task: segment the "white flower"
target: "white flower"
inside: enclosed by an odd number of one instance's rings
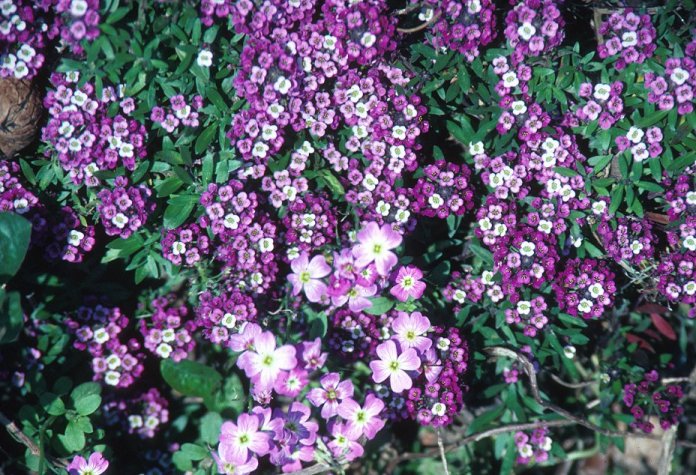
[[[77,17],[83,17],[86,12],[88,8],[88,3],[84,0],[72,0],[70,7],[70,12],[72,16]]]
[[[560,143],[556,140],[550,137],[549,137],[545,139],[545,140],[541,145],[542,149],[543,149],[548,152],[554,152],[560,145]]]
[[[511,103],[511,106],[513,115],[519,115],[524,114],[527,110],[527,108],[524,102],[525,101],[515,101]]]
[[[223,224],[225,228],[231,229],[233,230],[238,228],[238,225],[240,221],[240,217],[235,214],[231,213],[230,213],[225,216],[225,217],[223,221]]]
[[[531,309],[531,302],[522,300],[517,303],[517,308],[516,306],[517,312],[521,315],[527,315],[530,313]]]
[[[649,157],[649,153],[645,144],[643,143],[639,143],[631,148],[631,152],[634,160],[639,162],[644,160]]]
[[[364,138],[368,136],[368,132],[366,127],[361,125],[356,125],[352,127],[352,131],[354,136],[359,139]]]
[[[110,339],[110,335],[109,334],[105,328],[99,328],[94,331],[93,336],[94,341],[101,345]]]
[[[593,96],[600,101],[604,101],[608,99],[610,95],[611,89],[609,85],[600,83],[600,84],[595,85]]]
[[[141,416],[139,415],[130,415],[128,418],[129,427],[132,429],[139,428],[143,426],[143,421]]]
[[[24,198],[18,198],[13,201],[13,207],[15,212],[19,214],[23,214],[28,211],[28,207],[29,205],[28,201]]]
[[[376,41],[376,36],[369,32],[365,32],[362,36],[360,42],[362,45],[368,48],[372,46],[373,46]]]
[[[513,71],[509,71],[502,76],[504,86],[507,88],[512,88],[516,87],[519,83],[519,81],[515,72]]]
[[[576,353],[576,349],[573,345],[568,345],[563,348],[564,356],[569,359],[573,359],[574,358]]]
[[[359,101],[363,96],[363,94],[360,88],[357,84],[355,84],[349,88],[346,92],[346,94],[351,101],[355,103]]]
[[[376,206],[376,210],[380,215],[384,216],[388,216],[390,211],[391,205],[387,203],[382,200],[380,200]]]
[[[696,282],[692,281],[686,283],[683,288],[684,292],[688,295],[694,295],[695,292],[696,294]]]
[[[524,241],[520,244],[519,248],[520,252],[523,256],[533,256],[534,254],[535,248],[535,244],[531,242],[525,241]]]
[[[268,141],[273,140],[277,138],[277,126],[268,124],[265,124],[262,129],[262,136],[263,140]]]
[[[520,37],[526,41],[529,41],[536,32],[536,29],[531,23],[525,22],[518,29],[518,33]]]
[[[167,343],[175,340],[176,336],[174,329],[170,328],[168,328],[162,331],[162,341]]]
[[[232,329],[236,324],[236,318],[233,314],[229,313],[225,313],[221,319],[221,323],[224,327]]]
[[[259,158],[264,158],[267,156],[267,152],[269,149],[268,145],[262,142],[256,142],[253,147],[252,150],[252,155]]]
[[[460,289],[457,289],[453,294],[452,299],[461,304],[463,304],[465,301],[467,294],[466,292]]]
[[[323,47],[326,49],[330,50],[334,50],[337,42],[337,38],[331,35],[326,35],[324,36]]]
[[[133,145],[129,143],[124,142],[120,145],[119,149],[119,153],[118,151],[120,157],[124,157],[126,158],[133,157],[134,153],[134,149]]]
[[[28,62],[35,56],[35,51],[31,46],[24,44],[17,52],[17,58],[18,58],[23,61]]]
[[[551,233],[553,229],[553,225],[550,221],[546,220],[540,220],[538,226],[538,230],[546,234],[550,234]]]
[[[109,369],[114,370],[121,366],[121,360],[119,356],[115,354],[112,354],[107,357],[105,361]]]
[[[184,243],[179,241],[175,241],[172,245],[172,254],[175,255],[183,255],[186,251],[186,247]]]
[[[591,285],[588,289],[592,298],[596,299],[596,298],[601,296],[604,295],[604,290],[601,284],[597,283]]]
[[[552,439],[549,437],[545,437],[541,444],[539,446],[540,449],[546,452],[550,451],[552,446]]]
[[[685,83],[690,77],[689,72],[681,68],[677,67],[673,71],[670,76],[670,79],[677,85],[681,85]]]
[[[494,273],[490,271],[483,271],[481,279],[483,284],[486,285],[491,285],[493,282]]]
[[[292,84],[289,80],[282,76],[279,76],[275,82],[273,86],[274,90],[275,90],[284,95],[288,92]]]
[[[291,261],[297,258],[300,254],[300,249],[296,247],[292,247],[288,249],[286,254],[288,259]]]
[[[406,138],[406,127],[402,126],[394,126],[392,130],[392,136],[397,139],[402,140]]]
[[[586,299],[582,299],[579,303],[578,306],[578,310],[579,310],[584,313],[590,313],[592,309],[592,302]]]
[[[521,457],[525,458],[529,458],[533,456],[533,449],[531,445],[529,444],[523,444],[525,445],[518,447],[518,451]]]
[[[262,238],[259,242],[259,248],[263,253],[272,251],[274,248],[274,244],[273,239],[269,238]]]
[[[120,373],[116,371],[107,371],[105,375],[105,380],[104,378],[105,383],[112,386],[116,386],[119,383],[120,379]]]
[[[173,350],[171,346],[167,343],[160,343],[157,347],[155,352],[158,355],[162,358],[166,358],[165,359],[169,357]]]
[[[632,143],[637,144],[641,141],[644,135],[644,132],[640,129],[634,126],[631,126],[626,136]]]
[[[191,108],[190,105],[186,105],[186,106],[176,111],[175,114],[177,118],[182,119],[188,118],[191,112]]]
[[[375,176],[370,173],[367,173],[362,181],[362,185],[369,191],[373,191],[376,187],[379,182],[379,181]]]
[[[125,227],[129,220],[127,216],[126,216],[122,213],[117,213],[111,220],[112,222],[117,228],[122,229]]]
[[[630,248],[634,255],[639,255],[642,250],[644,245],[637,240],[635,240],[631,243]]]
[[[200,51],[197,57],[197,62],[198,66],[206,68],[212,66],[213,55],[211,51],[205,49]]]
[[[440,402],[438,402],[433,405],[431,409],[431,413],[436,416],[441,416],[445,414],[446,412],[446,405]]]
[[[487,217],[486,217],[480,220],[479,221],[479,226],[483,231],[487,231],[491,229],[492,229],[492,224],[489,218]]]
[[[282,105],[275,103],[277,104],[272,104],[267,108],[267,112],[268,112],[270,116],[276,119],[280,117],[280,115],[284,112],[284,108]]]
[[[406,223],[408,220],[410,216],[410,211],[402,209],[399,209],[395,214],[395,220],[400,223]]]
[[[480,12],[482,7],[481,8],[481,4],[479,0],[470,0],[468,6],[468,10],[470,14],[475,14]]]
[[[444,203],[444,201],[439,194],[435,193],[433,195],[429,197],[428,201],[430,205],[433,209],[437,209],[441,207]]]
[[[429,8],[423,11],[418,15],[418,19],[423,22],[427,22],[431,20],[434,14],[434,10]]]
[[[507,233],[507,226],[503,223],[498,223],[494,226],[493,233],[494,235],[500,237],[505,236]]]
[[[405,148],[402,144],[397,146],[391,146],[390,149],[390,153],[391,157],[399,159],[404,158],[406,154]]]
[[[74,126],[72,126],[69,122],[65,121],[63,121],[60,126],[58,130],[59,133],[63,136],[67,138],[71,137],[74,131]]]
[[[15,66],[14,75],[16,79],[21,79],[25,77],[29,74],[29,70],[26,64],[22,61],[18,61]]]
[[[634,31],[631,31],[623,33],[622,38],[622,45],[625,49],[626,48],[637,45],[637,35]]]
[[[598,215],[602,215],[605,211],[607,207],[606,202],[604,201],[597,201],[592,204],[592,210],[593,214]]]
[[[418,114],[416,107],[411,104],[408,104],[404,110],[404,116],[409,119],[411,119],[415,118]]]
[[[475,155],[479,155],[484,153],[484,146],[483,142],[478,141],[480,142],[473,143],[469,142],[469,150],[470,154]]]
[[[72,230],[68,233],[68,237],[67,240],[70,245],[74,246],[78,246],[81,242],[84,237],[84,233],[81,232],[76,230]]]
[[[688,236],[684,239],[683,243],[684,247],[685,247],[689,250],[692,251],[696,250],[696,237],[692,236]]]
[[[439,337],[436,343],[437,348],[441,350],[441,351],[445,351],[449,349],[451,342],[448,338],[440,337]]]
[[[691,205],[695,205],[696,203],[696,191],[689,191],[686,196],[686,200],[687,204]]]

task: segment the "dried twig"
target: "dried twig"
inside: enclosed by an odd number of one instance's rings
[[[437,21],[442,13],[439,12],[435,14],[430,19],[418,26],[411,28],[397,28],[398,32],[406,34],[415,33],[423,30]]]

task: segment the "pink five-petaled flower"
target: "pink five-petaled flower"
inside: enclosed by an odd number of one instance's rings
[[[293,294],[297,296],[303,289],[305,294],[310,302],[319,302],[326,293],[327,289],[326,284],[319,279],[327,276],[331,271],[331,269],[322,255],[318,255],[309,260],[307,253],[303,253],[291,262],[291,269],[295,272],[288,275],[288,279],[293,286]]]
[[[321,410],[321,416],[327,420],[331,417],[337,414],[339,401],[352,397],[354,390],[353,384],[350,380],[340,381],[340,377],[338,373],[328,373],[322,377],[320,381],[322,388],[313,388],[306,396],[309,401],[315,406],[323,406]]]
[[[395,333],[394,337],[400,344],[402,348],[415,348],[422,353],[432,346],[432,339],[422,335],[427,333],[431,326],[429,319],[418,312],[414,312],[410,315],[405,312],[399,312],[398,316],[392,323],[392,328]]]
[[[355,440],[363,434],[370,440],[384,427],[385,421],[377,416],[381,413],[384,408],[384,403],[372,394],[368,394],[363,407],[352,399],[346,399],[338,406],[338,414],[347,422],[346,431],[347,436]]]
[[[95,452],[89,456],[88,460],[80,456],[76,456],[67,467],[68,475],[99,475],[105,472],[109,466],[109,462],[105,459],[101,453]]]
[[[370,367],[373,373],[372,377],[375,382],[380,383],[389,378],[392,392],[399,393],[412,387],[412,381],[410,377],[406,372],[418,369],[421,362],[413,348],[408,348],[399,355],[394,341],[390,340],[377,346],[376,353],[380,359],[371,362]]]
[[[352,249],[352,253],[356,260],[355,263],[360,268],[365,267],[374,261],[378,273],[382,276],[387,276],[397,262],[397,256],[391,250],[399,246],[402,240],[402,236],[394,230],[391,226],[387,224],[380,226],[374,222],[370,222],[362,229],[357,234],[358,243]]]
[[[217,453],[213,453],[213,457],[218,467],[218,473],[228,475],[245,475],[254,472],[258,466],[258,460],[255,456],[241,458],[234,450],[232,444],[225,444],[221,443]]]
[[[220,444],[219,451],[222,458],[230,462],[236,461],[236,463],[241,464],[246,463],[250,451],[258,455],[262,456],[269,452],[270,448],[269,443],[269,435],[259,430],[259,426],[261,421],[259,415],[242,413],[239,417],[236,424],[229,421],[222,424],[220,436]]]
[[[345,460],[349,462],[363,455],[364,451],[363,447],[357,442],[356,437],[352,437],[344,423],[340,422],[336,422],[330,425],[330,432],[334,439],[327,444],[333,455],[337,458],[345,457]]]
[[[410,297],[417,299],[423,295],[426,285],[425,283],[420,280],[423,276],[422,271],[416,267],[412,266],[402,267],[399,270],[395,280],[397,284],[389,290],[391,294],[400,301],[405,302]]]
[[[276,348],[276,340],[274,334],[267,331],[257,335],[254,339],[254,352],[249,352],[245,364],[244,370],[249,378],[257,385],[259,390],[266,389],[271,389],[282,370],[291,370],[298,364],[295,355],[296,351],[293,346],[287,345]]]

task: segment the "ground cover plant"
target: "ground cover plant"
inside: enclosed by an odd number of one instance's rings
[[[696,309],[696,113],[696,20],[693,1],[584,3],[577,0],[198,0],[0,0],[0,424],[0,473],[78,474],[415,473],[641,473],[640,452],[650,455],[648,473],[690,473],[696,466]]]

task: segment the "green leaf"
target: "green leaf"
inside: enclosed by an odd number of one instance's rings
[[[168,205],[165,210],[163,223],[166,228],[171,229],[179,226],[186,221],[199,199],[198,196],[190,195],[179,195],[168,200]]]
[[[81,415],[87,415],[91,414],[96,411],[99,407],[102,400],[100,395],[96,394],[91,394],[74,401],[74,405],[77,412]]]
[[[624,191],[625,187],[623,185],[619,185],[614,188],[611,193],[611,204],[609,210],[609,214],[614,214],[619,208],[622,202],[624,195]]]
[[[202,460],[207,457],[209,453],[208,450],[198,445],[189,443],[184,443],[181,448],[181,452],[185,454],[189,460]]]
[[[85,445],[85,439],[84,432],[80,429],[75,421],[70,421],[67,426],[64,434],[59,434],[59,438],[65,447],[70,452],[77,452],[83,449]]]
[[[201,418],[200,432],[201,438],[205,443],[212,445],[217,444],[221,426],[223,422],[221,415],[216,412],[210,412]]]
[[[372,306],[364,310],[364,312],[373,315],[382,315],[389,311],[394,305],[394,301],[388,298],[384,297],[378,297],[376,298],[370,299],[372,303]]]
[[[66,410],[65,406],[62,400],[56,394],[49,392],[43,394],[39,397],[39,401],[44,409],[49,415],[56,416],[60,416],[65,414]]]
[[[6,282],[17,273],[25,257],[29,245],[31,234],[31,224],[28,220],[17,214],[3,211],[0,215],[0,284]]]
[[[200,154],[207,149],[216,134],[218,125],[215,121],[214,123],[210,125],[200,134],[195,143],[194,150],[196,154]]]
[[[331,171],[327,169],[324,169],[318,172],[318,178],[325,183],[335,196],[341,196],[345,195],[345,191],[343,187],[339,181],[337,177],[335,177]]]
[[[83,383],[74,388],[71,393],[71,398],[74,403],[84,398],[94,395],[99,395],[101,392],[101,388],[99,384],[94,382],[86,382],[88,383]]]
[[[186,396],[203,397],[208,397],[222,384],[222,377],[219,372],[212,368],[203,364],[189,360],[184,360],[177,363],[170,359],[161,360],[160,369],[163,378],[173,389]]]
[[[0,344],[10,343],[16,341],[23,328],[24,320],[23,312],[21,306],[21,297],[18,291],[7,292],[3,289],[0,289]]]

